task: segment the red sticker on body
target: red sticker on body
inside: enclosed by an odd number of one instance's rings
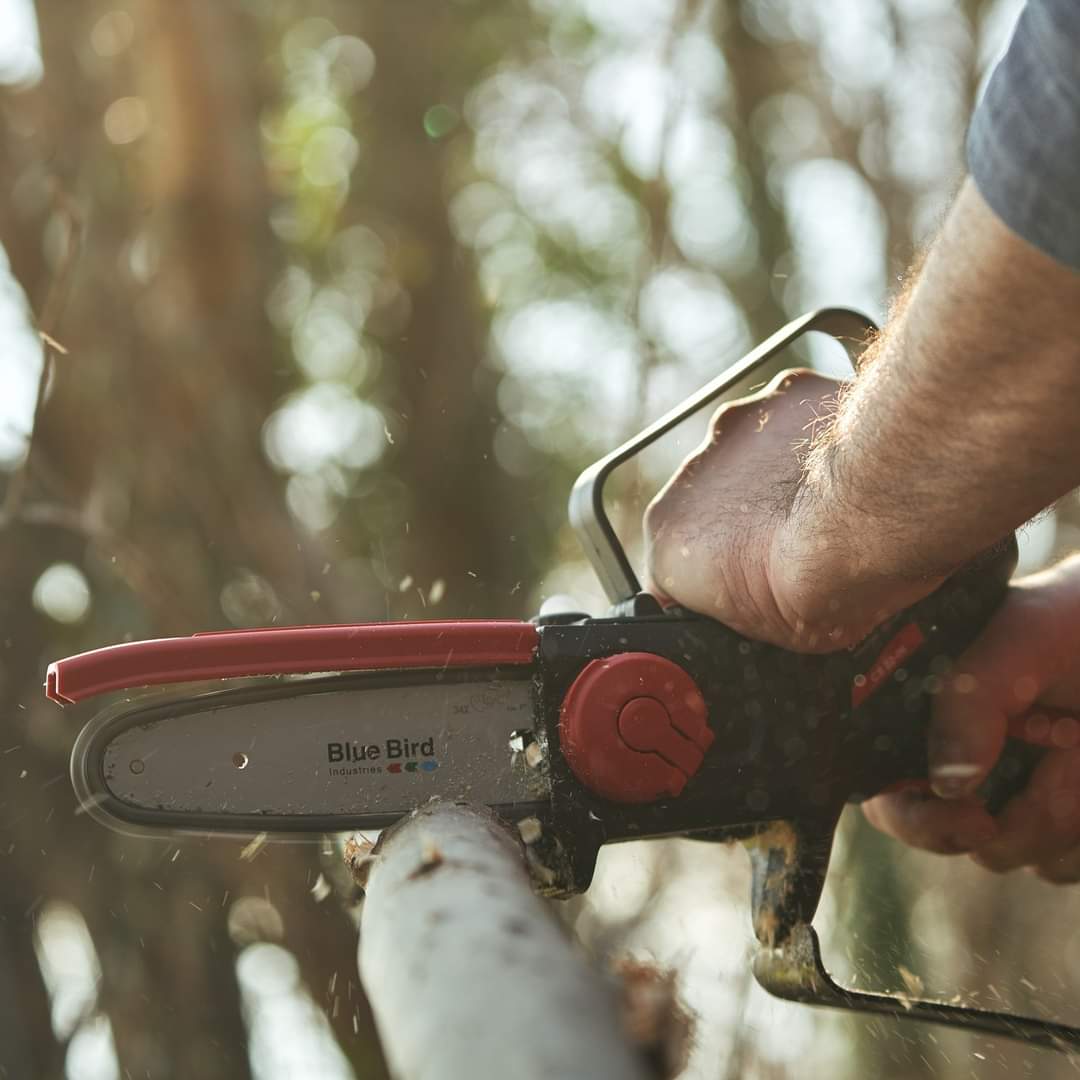
[[[917,623],[913,622],[903,627],[883,648],[874,662],[865,673],[856,675],[853,681],[851,696],[852,707],[857,707],[866,701],[899,667],[903,662],[924,644],[925,638]]]

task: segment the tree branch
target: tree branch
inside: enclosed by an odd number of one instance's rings
[[[360,970],[393,1075],[401,1080],[543,1080],[648,1080],[653,1073],[623,1032],[611,984],[591,968],[532,889],[519,842],[491,814],[433,801],[392,828],[373,855],[361,925]]]

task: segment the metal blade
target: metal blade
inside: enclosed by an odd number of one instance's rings
[[[101,715],[80,734],[72,758],[72,778],[83,808],[93,816],[127,832],[162,828],[239,833],[384,827],[433,796],[485,804],[520,817],[548,801],[550,786],[544,767],[531,767],[511,747],[512,737],[533,727],[533,704],[528,671],[500,672],[480,671],[354,676],[305,681],[254,690],[235,690]]]

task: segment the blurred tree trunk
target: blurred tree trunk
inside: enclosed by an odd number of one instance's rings
[[[22,897],[9,891],[5,879],[5,888],[0,894],[0,1075],[11,1077],[59,1077],[63,1073],[64,1050],[52,1035],[49,1004],[34,951],[30,922],[25,908],[19,909],[18,904]]]
[[[391,236],[398,273],[410,296],[408,323],[385,346],[397,368],[407,435],[396,468],[410,495],[408,525],[391,546],[389,564],[425,591],[436,578],[447,581],[447,608],[455,613],[483,617],[522,613],[514,582],[527,575],[521,532],[535,526],[537,512],[524,483],[517,483],[498,466],[490,446],[501,415],[495,399],[496,376],[485,364],[487,319],[480,305],[469,255],[457,246],[448,225],[446,180],[456,154],[467,153],[466,134],[439,140],[422,137],[425,111],[440,103],[459,111],[476,75],[477,50],[484,51],[484,29],[476,26],[494,5],[473,5],[465,24],[453,8],[442,5],[403,6],[390,0],[377,0],[351,19],[379,57],[379,69],[371,88],[371,108],[377,117],[369,156],[377,163],[363,189],[363,203],[374,206]],[[413,588],[399,599],[397,610],[420,618],[424,611]],[[419,47],[439,48],[441,63],[417,60]]]
[[[790,252],[791,242],[783,207],[777,205],[768,188],[767,181],[769,162],[765,149],[752,131],[750,121],[755,109],[776,92],[787,76],[786,68],[795,61],[805,63],[808,58],[804,46],[792,45],[782,50],[755,37],[748,29],[740,8],[720,3],[714,7],[717,40],[729,65],[732,87],[731,105],[723,119],[729,126],[735,139],[740,163],[747,181],[746,201],[750,217],[758,233],[760,260],[748,273],[731,283],[732,292],[743,309],[753,343],[763,341],[786,321],[786,314],[778,299],[773,279],[777,260]]]
[[[77,724],[39,702],[43,651],[58,644],[30,605],[30,585],[47,564],[62,558],[87,567],[96,585],[94,618],[59,647],[72,651],[124,637],[184,633],[221,624],[220,592],[228,581],[247,571],[261,584],[251,602],[251,621],[302,621],[313,613],[307,563],[320,560],[284,510],[280,483],[261,454],[261,423],[285,387],[277,373],[277,344],[263,312],[263,298],[278,266],[267,224],[268,201],[258,139],[266,42],[261,17],[247,5],[142,0],[132,49],[109,67],[88,48],[88,32],[110,5],[40,4],[46,76],[43,86],[7,104],[35,120],[27,136],[8,130],[0,158],[1,224],[16,271],[31,297],[41,298],[55,269],[57,220],[47,199],[46,172],[55,174],[87,214],[87,238],[70,308],[59,335],[68,345],[40,423],[32,463],[31,501],[48,499],[82,513],[86,530],[36,529],[19,524],[0,537],[4,626],[21,628],[11,650],[2,716],[13,717],[2,742],[24,747],[4,763],[4,792],[12,791],[23,768],[39,786],[20,788],[19,814],[3,819],[0,850],[12,847],[4,889],[21,903],[66,898],[84,913],[105,972],[101,992],[126,1074],[236,1080],[249,1074],[227,917],[229,901],[252,892],[284,897],[306,889],[316,850],[292,845],[250,865],[227,840],[179,847],[121,840],[74,813],[63,763]],[[316,998],[354,951],[355,931],[338,906],[293,903],[286,931]],[[364,1010],[357,1036],[351,1010],[336,1023],[347,1053],[378,1076]],[[118,122],[147,123],[146,133],[111,147],[103,133],[103,115],[120,98],[137,99]],[[28,942],[30,922],[10,927]],[[38,1043],[45,1024],[29,1016]]]

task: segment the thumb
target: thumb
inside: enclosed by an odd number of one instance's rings
[[[936,701],[930,727],[928,752],[930,787],[940,798],[957,799],[968,796],[978,788],[994,765],[1003,747],[1008,718],[996,680],[987,676],[983,664],[969,662],[963,665],[963,671],[951,679]]]
[[[931,789],[941,798],[956,799],[971,795],[980,785],[1000,755],[1010,721],[1028,711],[1052,676],[1049,670],[1054,649],[1045,632],[1045,619],[1040,620],[1025,589],[1014,589],[979,638],[960,659],[936,701],[930,726],[928,753]]]

